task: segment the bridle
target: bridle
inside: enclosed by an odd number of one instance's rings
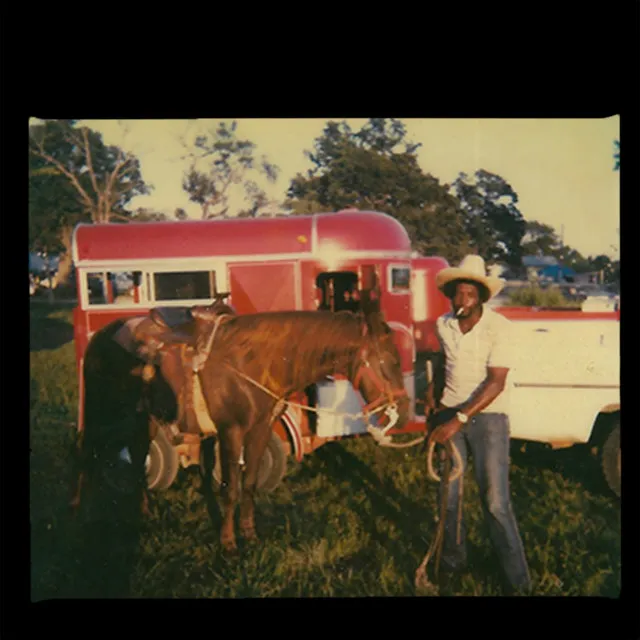
[[[363,406],[362,411],[368,424],[369,422],[369,414],[373,411],[377,412],[384,408],[384,413],[390,421],[383,427],[385,433],[395,425],[399,417],[397,404],[397,400],[408,396],[406,389],[393,389],[388,379],[379,375],[371,365],[369,359],[369,347],[365,345],[360,348],[356,361],[359,365],[352,383],[355,390],[359,390],[361,381],[366,377],[371,381],[379,393],[378,397]],[[377,348],[377,344],[374,338],[373,344],[382,369],[384,362]],[[363,337],[367,335],[367,328],[364,324]]]

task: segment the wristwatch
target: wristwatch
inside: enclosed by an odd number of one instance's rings
[[[459,411],[456,414],[457,419],[462,423],[465,424],[467,423],[469,418],[468,417],[467,415]]]

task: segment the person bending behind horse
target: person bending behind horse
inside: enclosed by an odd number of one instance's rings
[[[428,439],[442,445],[449,440],[458,448],[466,469],[468,453],[473,455],[475,479],[479,488],[483,511],[493,548],[499,561],[509,593],[530,591],[531,583],[526,557],[511,503],[509,480],[509,448],[510,442],[508,376],[512,361],[512,344],[509,336],[511,321],[484,305],[505,286],[503,280],[485,275],[484,260],[478,255],[468,255],[457,268],[445,268],[436,275],[437,285],[451,301],[453,310],[439,317],[436,324],[438,336],[444,358],[428,388],[426,401],[428,422],[431,430]],[[441,563],[441,571],[450,574],[464,570],[467,562],[465,525],[459,507],[461,478],[449,485]],[[441,482],[439,494],[442,498],[443,487]],[[440,381],[440,399],[437,390]]]

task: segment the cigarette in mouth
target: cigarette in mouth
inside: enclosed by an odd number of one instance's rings
[[[463,312],[464,311],[464,307],[460,307],[458,311],[456,313],[456,317],[460,316]]]

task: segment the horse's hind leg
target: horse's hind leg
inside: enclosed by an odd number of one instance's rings
[[[242,537],[249,541],[257,541],[254,516],[255,506],[255,494],[257,483],[258,469],[272,431],[267,423],[256,425],[247,435],[245,441],[245,452],[246,466],[243,481],[243,488],[240,509],[240,530]]]
[[[235,552],[237,548],[234,527],[235,508],[238,502],[243,435],[242,429],[235,424],[233,427],[219,429],[220,437],[220,454],[222,477],[221,491],[224,507],[224,513],[221,529],[220,540],[224,550],[228,552]]]
[[[201,489],[206,500],[210,500],[213,496],[212,479],[213,473],[215,466],[215,446],[217,439],[214,437],[202,438],[200,445],[202,459],[201,476]]]

